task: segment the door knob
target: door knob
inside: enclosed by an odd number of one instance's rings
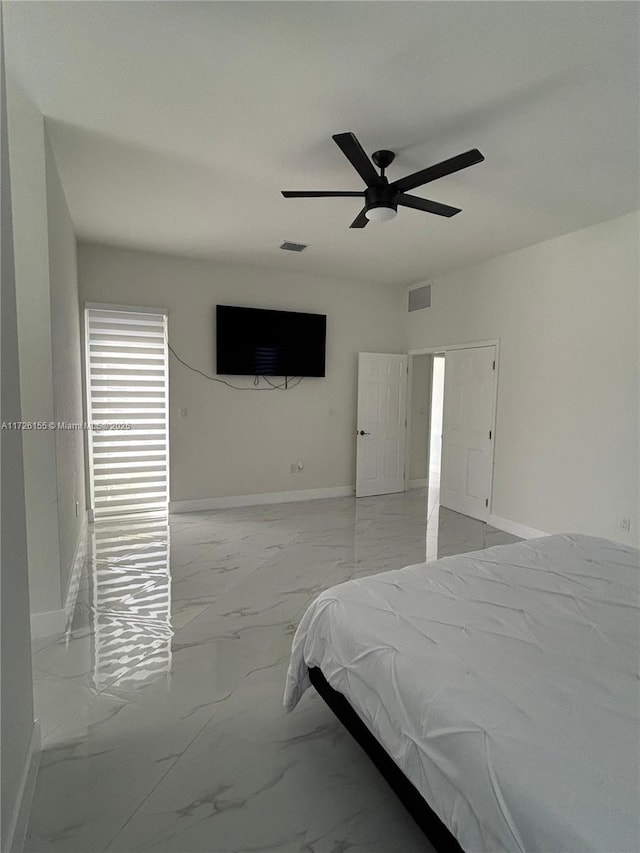
[[[372,433],[362,430],[360,430],[359,433],[360,436],[369,435]]]

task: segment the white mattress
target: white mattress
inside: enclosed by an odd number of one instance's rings
[[[285,707],[291,711],[309,685],[307,667],[319,667],[332,687],[341,692],[468,853],[523,851],[546,853],[636,853],[640,850],[639,807],[640,740],[639,639],[639,551],[606,540],[577,535],[556,535],[434,561],[347,582],[323,592],[305,612],[294,638],[285,694]]]

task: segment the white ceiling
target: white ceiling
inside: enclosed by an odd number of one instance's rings
[[[638,4],[634,2],[247,2],[58,2],[4,2],[8,64],[44,114],[76,231],[81,239],[360,280],[408,284],[625,213],[639,206]],[[388,174],[391,180],[477,146],[486,161],[413,192],[464,209],[451,220],[402,208],[395,220],[358,230],[348,227],[361,206],[359,199],[284,200],[280,189],[362,190],[363,183],[332,140],[332,133],[354,131],[367,152],[389,147],[398,154]],[[278,249],[284,239],[310,244],[301,256]]]

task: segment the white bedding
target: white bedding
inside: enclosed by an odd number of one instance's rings
[[[294,638],[285,694],[285,707],[291,711],[309,685],[307,667],[319,667],[333,688],[340,691],[468,853],[519,851],[547,853],[636,853],[640,850],[639,807],[640,740],[639,641],[639,551],[606,540],[577,535],[556,535],[443,559],[348,582],[324,591],[305,612]]]

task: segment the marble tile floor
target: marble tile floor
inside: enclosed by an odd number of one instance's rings
[[[437,506],[437,489],[371,498],[343,498],[175,515],[169,519],[95,524],[72,621],[64,638],[38,641],[33,654],[35,709],[42,728],[43,747],[26,850],[83,853],[144,851],[185,853],[429,853],[431,847],[364,754],[312,689],[289,716],[282,712],[282,694],[292,635],[305,608],[321,590],[345,580],[455,553],[516,541],[515,537]]]

